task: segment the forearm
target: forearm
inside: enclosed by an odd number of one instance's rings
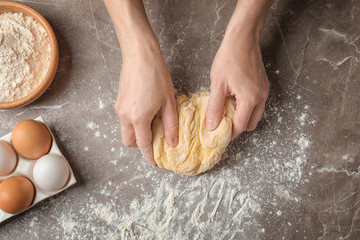
[[[146,14],[142,0],[104,0],[106,6],[110,16],[113,22],[115,30],[117,34],[119,42],[121,47],[123,58],[136,55],[144,51],[153,51],[160,52],[160,48],[157,40],[155,35],[152,30],[149,22],[147,18]]]
[[[232,36],[249,38],[258,42],[260,41],[261,35],[263,31],[266,20],[272,4],[275,0],[238,0],[236,7],[228,25],[226,32],[225,37]]]

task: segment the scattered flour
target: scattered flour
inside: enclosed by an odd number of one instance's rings
[[[104,104],[100,98],[99,100],[99,109],[103,109],[104,108]]]
[[[74,233],[73,229],[78,225],[77,222],[76,222],[70,218],[69,218],[63,214],[62,214],[60,218],[59,217],[59,221],[64,231],[64,234],[73,239],[76,237],[79,237]]]
[[[43,27],[32,18],[21,13],[2,13],[0,16],[0,96],[0,102],[11,102],[25,97],[38,87],[45,76],[49,68],[51,56],[51,50],[50,39]]]
[[[94,130],[94,129],[99,127],[97,124],[91,121],[92,122],[89,122],[86,124],[88,128]]]
[[[301,135],[299,139],[297,141],[298,144],[302,150],[304,150],[309,147],[310,143],[308,139],[305,137],[307,136]]]
[[[307,114],[306,113],[302,113],[300,117],[297,119],[299,120],[301,125],[303,126],[307,123],[304,122],[307,120]]]
[[[124,166],[117,164],[129,150],[114,146],[109,146],[109,151],[115,153],[119,157],[105,164],[112,164],[117,170],[117,175],[95,186],[93,192],[89,192],[87,200],[83,202],[75,215],[70,207],[61,218],[64,235],[66,239],[76,239],[80,233],[83,239],[97,238],[102,239],[170,239],[211,239],[215,237],[219,239],[261,239],[271,230],[272,222],[264,222],[264,215],[270,215],[292,226],[292,221],[286,218],[295,213],[302,200],[297,190],[308,181],[311,172],[306,167],[308,150],[311,146],[311,139],[304,129],[314,124],[310,110],[301,106],[295,109],[291,103],[279,108],[270,103],[259,131],[244,134],[235,142],[230,144],[220,163],[207,173],[194,177],[177,175],[162,169],[148,167],[146,163],[135,157]],[[299,119],[304,119],[305,125],[284,117],[287,112],[292,112]],[[98,125],[91,121],[87,127],[97,133]],[[135,166],[130,177],[126,177],[130,166]],[[284,131],[287,131],[286,135],[292,138],[284,138]],[[283,123],[278,124],[280,117]]]
[[[30,227],[34,227],[34,226],[38,220],[37,216],[34,216],[31,221],[30,223]]]

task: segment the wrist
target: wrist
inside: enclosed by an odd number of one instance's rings
[[[226,30],[225,37],[235,38],[245,40],[255,41],[255,42],[259,43],[263,31],[267,16],[270,10],[273,0],[256,0],[258,1],[250,0],[238,0],[236,7]]]
[[[161,53],[160,47],[158,42],[155,36],[151,31],[151,33],[147,33],[139,31],[134,30],[132,31],[128,31],[118,35],[120,45],[122,54],[124,59],[128,57],[135,57],[139,55],[150,54],[156,54]]]
[[[150,26],[151,25],[140,23],[135,23],[131,24],[115,25],[115,30],[116,30],[124,62],[129,58],[133,58],[135,59],[139,57],[143,58],[146,56],[154,56],[159,55],[162,57],[160,46],[157,39]]]
[[[142,0],[104,0],[109,13],[112,19],[118,39],[120,44],[123,57],[131,56],[142,55],[149,53],[156,53],[160,52],[160,47],[156,37],[152,30],[149,22],[147,18],[144,6]]]
[[[258,28],[250,26],[247,24],[240,22],[229,22],[228,26],[227,26],[223,41],[225,42],[229,42],[240,43],[238,42],[245,43],[255,43],[259,45],[262,32]]]

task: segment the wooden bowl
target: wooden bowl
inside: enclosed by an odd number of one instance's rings
[[[7,1],[0,1],[0,14],[7,12],[19,13],[20,12],[26,15],[31,17],[44,27],[50,39],[51,51],[51,61],[46,75],[37,88],[28,95],[18,100],[10,102],[0,102],[0,109],[7,109],[19,107],[27,105],[31,103],[37,99],[45,92],[52,82],[55,76],[57,70],[59,59],[59,53],[58,44],[56,39],[55,34],[52,28],[46,19],[39,13],[33,9],[23,4],[15,2]]]

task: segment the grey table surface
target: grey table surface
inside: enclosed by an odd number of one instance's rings
[[[137,149],[126,148],[121,144],[120,123],[113,107],[117,93],[119,74],[122,63],[121,53],[111,20],[101,0],[77,1],[34,0],[23,2],[41,12],[54,28],[60,46],[60,64],[53,83],[43,96],[29,106],[17,109],[0,111],[0,136],[8,133],[19,120],[43,116],[53,131],[64,154],[69,161],[78,180],[76,185],[0,225],[0,239],[360,239],[360,79],[359,59],[360,55],[360,3],[354,0],[294,1],[278,0],[271,9],[261,43],[264,61],[271,84],[271,90],[264,118],[254,132],[243,134],[231,143],[221,161],[213,170],[195,177],[182,176],[147,164]],[[189,94],[209,89],[210,83],[209,72],[213,58],[221,42],[227,23],[236,4],[235,0],[200,1],[196,0],[174,1],[146,0],[145,4],[148,16],[160,43],[175,86],[180,94]]]

